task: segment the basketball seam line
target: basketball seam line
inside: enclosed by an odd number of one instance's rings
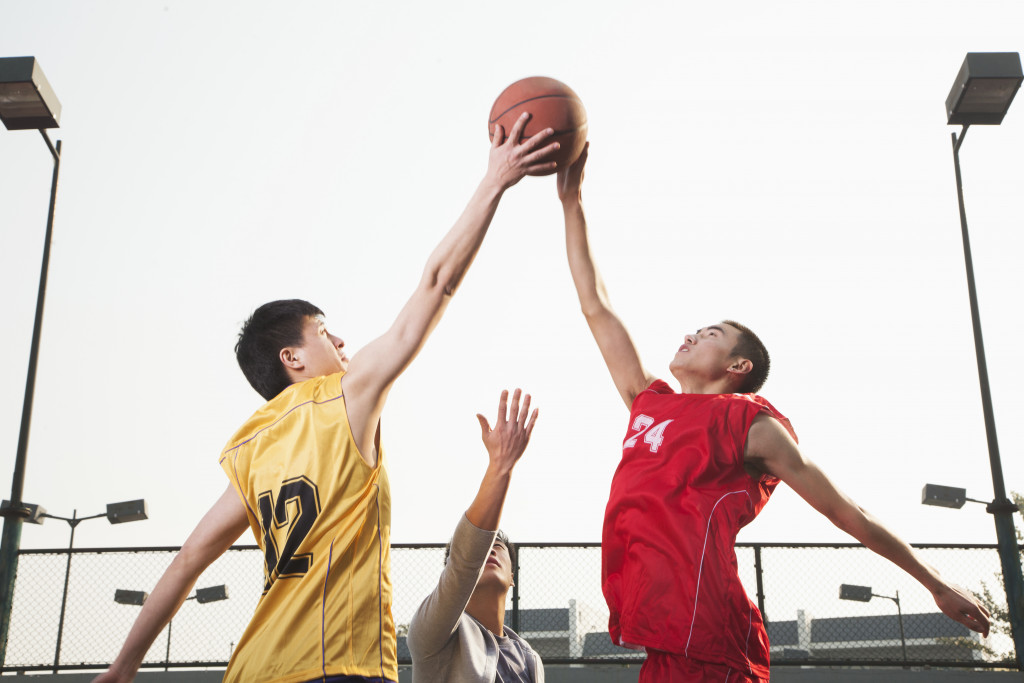
[[[490,120],[489,123],[492,124],[499,120],[503,116],[517,107],[529,102],[541,99],[551,98],[574,99],[578,101],[578,98],[571,97],[566,95],[539,95],[541,96],[532,97],[518,102],[499,114],[496,118]]]

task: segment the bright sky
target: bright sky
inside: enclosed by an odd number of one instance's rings
[[[177,545],[227,484],[216,459],[228,437],[261,402],[236,367],[232,349],[240,322],[267,299],[303,297],[325,309],[329,326],[354,351],[384,331],[414,288],[428,254],[461,211],[485,170],[489,105],[507,84],[527,75],[550,75],[571,84],[588,108],[591,150],[584,190],[595,253],[614,301],[650,369],[663,376],[685,332],[731,317],[757,330],[773,354],[773,372],[762,394],[792,419],[804,448],[849,494],[911,542],[996,542],[991,519],[978,504],[950,511],[919,504],[925,482],[964,486],[971,497],[990,500],[992,493],[969,310],[944,100],[967,51],[1020,51],[1024,6],[1019,2],[732,2],[308,3],[132,1],[92,3],[56,1],[6,4],[0,24],[1,56],[35,55],[62,103],[63,162],[24,498],[60,515],[102,513],[107,502],[146,498],[150,520],[114,528],[99,520],[78,528],[76,546]],[[532,393],[542,416],[508,495],[503,526],[521,541],[596,541],[627,417],[581,316],[565,264],[561,215],[552,178],[528,178],[507,193],[479,257],[426,349],[394,387],[383,421],[393,487],[393,541],[444,541],[474,494],[486,462],[474,413],[493,417],[501,388],[521,386]],[[1024,102],[1017,102],[1000,127],[973,127],[960,153],[1000,446],[1008,489],[1024,491],[1024,428],[1020,256],[1024,249]],[[38,133],[0,131],[0,281],[5,301],[0,370],[0,477],[13,471],[50,181],[50,157]],[[743,541],[848,541],[843,535],[782,486],[761,517],[740,536]],[[23,531],[24,547],[66,546],[68,526],[53,520]]]

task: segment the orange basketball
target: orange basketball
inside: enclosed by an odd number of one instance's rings
[[[572,89],[556,79],[538,76],[519,80],[507,87],[494,102],[489,117],[489,136],[493,139],[495,125],[500,124],[506,137],[521,114],[527,111],[531,116],[522,132],[522,140],[550,127],[556,132],[545,143],[560,142],[560,148],[551,158],[559,168],[572,164],[579,156],[586,142],[588,130],[586,112],[580,99]],[[550,171],[539,175],[547,175],[555,171]]]

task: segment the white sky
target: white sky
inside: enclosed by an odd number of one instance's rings
[[[419,279],[426,256],[461,211],[486,167],[486,113],[503,86],[526,75],[550,75],[571,84],[587,105],[592,147],[584,191],[595,251],[614,301],[651,369],[663,375],[684,333],[729,316],[757,329],[773,354],[773,372],[762,394],[792,419],[805,450],[853,497],[911,542],[996,542],[991,520],[980,505],[954,511],[920,505],[924,482],[965,486],[970,497],[989,500],[992,490],[975,363],[944,99],[967,51],[1021,51],[1024,7],[1020,2],[556,2],[484,3],[472,2],[72,2],[7,3],[0,14],[0,56],[35,55],[64,106],[58,137],[65,146],[24,498],[60,515],[99,513],[107,502],[144,497],[151,519],[118,527],[91,521],[76,532],[77,546],[178,545],[227,483],[216,462],[226,439],[261,402],[236,367],[232,351],[239,324],[261,303],[275,298],[306,297],[327,311],[329,327],[355,350],[385,330]],[[383,423],[393,486],[393,541],[444,541],[475,492],[486,459],[474,413],[493,415],[499,390],[520,385],[533,393],[542,418],[514,479],[502,524],[520,541],[596,541],[627,418],[577,306],[565,263],[561,214],[551,178],[528,179],[507,193],[480,255],[437,332],[392,393]],[[1020,255],[1024,249],[1024,103],[1018,102],[1000,127],[973,127],[960,154],[1006,487],[1024,491],[1024,433]],[[50,182],[50,157],[37,132],[0,132],[0,282],[4,295],[0,385],[0,492],[13,469]],[[761,517],[740,536],[743,541],[848,541],[782,486]],[[53,520],[23,531],[24,547],[66,546],[67,526]]]

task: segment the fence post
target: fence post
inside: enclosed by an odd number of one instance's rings
[[[522,548],[518,547],[514,557],[513,568],[512,607],[512,613],[510,621],[512,630],[518,633],[520,628],[519,619],[519,589],[520,577],[519,552]]]

